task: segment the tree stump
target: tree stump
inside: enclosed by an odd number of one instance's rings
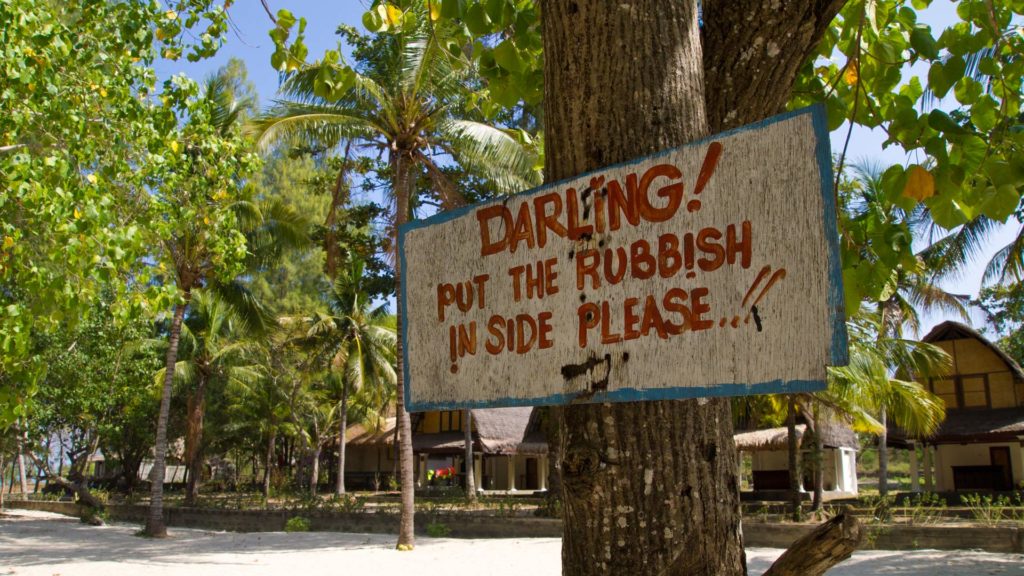
[[[852,509],[847,506],[840,514],[815,528],[812,532],[799,539],[782,554],[762,576],[820,576],[837,564],[849,558],[862,543],[865,535],[860,522],[853,516]]]

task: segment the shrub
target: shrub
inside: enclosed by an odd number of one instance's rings
[[[293,516],[287,521],[284,528],[285,532],[306,532],[310,531],[310,522],[308,519],[301,516]]]
[[[429,537],[440,538],[447,537],[451,532],[451,528],[445,524],[440,522],[432,522],[426,526],[426,531]]]

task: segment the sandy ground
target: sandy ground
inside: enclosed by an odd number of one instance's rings
[[[333,533],[276,533],[244,534],[175,528],[169,540],[149,540],[136,537],[137,526],[117,525],[94,528],[80,524],[76,519],[42,512],[11,511],[0,517],[0,575],[80,576],[162,575],[225,576],[233,574],[298,576],[308,574],[363,573],[380,575],[433,573],[436,569],[457,570],[468,565],[489,576],[559,575],[560,543],[558,539],[499,539],[477,540],[419,538],[415,551],[400,553],[393,550],[394,536]],[[829,573],[835,576],[874,575],[926,576],[971,575],[1024,575],[1024,555],[960,551],[955,552],[922,550],[918,551],[869,551],[859,553]],[[755,548],[746,550],[751,575],[760,575],[782,551],[777,549]]]

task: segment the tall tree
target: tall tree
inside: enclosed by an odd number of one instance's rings
[[[715,399],[570,406],[562,408],[561,466],[564,504],[563,574],[741,574],[745,572],[740,525],[736,456],[728,400]],[[637,2],[626,9],[610,4],[552,0],[541,3],[545,66],[545,179],[554,181],[707,136],[710,128],[705,107],[705,87],[696,2]],[[774,106],[761,104],[750,111],[759,118],[776,111],[784,99]],[[614,50],[608,48],[607,38],[620,39]]]
[[[255,331],[262,323],[262,318],[247,317],[246,314],[261,314],[258,308],[239,309],[220,298],[216,291],[196,290],[192,297],[190,311],[182,325],[178,358],[175,367],[175,377],[187,390],[185,460],[189,473],[185,497],[186,504],[194,505],[197,499],[204,469],[204,423],[209,386],[226,387],[233,380],[245,383],[253,382],[260,378],[260,367],[252,363],[249,351],[253,344],[245,339],[255,336]],[[161,369],[156,375],[156,381],[161,384],[167,375]]]
[[[29,413],[36,384],[46,368],[40,357],[31,354],[31,335],[81,317],[111,286],[123,295],[146,286],[150,275],[138,265],[150,248],[144,232],[151,224],[147,191],[166,166],[162,161],[177,123],[167,121],[167,112],[181,92],[163,91],[167,108],[151,97],[160,85],[152,64],[159,55],[199,59],[215,53],[227,22],[222,5],[204,0],[174,3],[181,15],[158,4],[134,0],[121,2],[11,0],[0,3],[0,51],[5,64],[0,87],[0,235],[0,381],[0,430]],[[144,298],[116,299],[120,315],[138,311],[138,304],[152,294],[139,293]],[[110,283],[112,276],[135,273],[132,282]]]
[[[337,478],[335,492],[340,495],[345,493],[344,473],[350,390],[376,389],[372,394],[383,400],[391,397],[387,390],[393,389],[397,378],[393,365],[396,342],[396,334],[390,323],[385,306],[372,307],[370,296],[364,289],[364,266],[360,260],[354,259],[342,267],[329,298],[330,313],[313,315],[307,334],[307,342],[329,366],[329,386],[332,396],[337,399],[339,411],[337,437],[339,450]]]
[[[294,135],[336,145],[342,137],[357,138],[361,145],[386,155],[388,187],[393,203],[393,231],[412,218],[418,178],[427,177],[444,208],[459,206],[466,202],[438,164],[437,155],[450,156],[467,168],[500,183],[505,190],[514,191],[535,181],[534,159],[510,133],[477,121],[460,118],[468,84],[466,74],[453,64],[457,57],[439,42],[446,37],[444,27],[432,24],[424,4],[412,2],[406,11],[398,10],[389,21],[403,23],[377,39],[373,52],[384,57],[365,72],[338,63],[340,54],[329,50],[321,61],[311,66],[294,65],[296,70],[285,82],[283,89],[288,98],[255,124],[262,141]],[[411,549],[414,545],[414,475],[410,418],[405,409],[401,343],[399,339],[397,355],[397,426],[401,456],[402,508],[398,548]],[[394,262],[395,294],[400,293],[401,267],[397,257]],[[293,64],[287,59],[278,61],[286,70]],[[279,12],[277,31],[285,29]],[[402,308],[398,302],[397,317],[401,326]]]
[[[216,79],[208,83],[201,97],[188,97],[198,93],[198,85],[180,76],[171,87],[172,92],[183,92],[181,113],[187,113],[188,119],[176,136],[167,162],[170,166],[152,195],[165,223],[153,232],[160,247],[161,269],[168,271],[167,283],[174,303],[169,330],[162,395],[156,429],[155,457],[150,479],[152,484],[150,508],[145,529],[146,534],[155,537],[166,537],[166,527],[163,516],[163,487],[167,446],[167,426],[181,327],[194,290],[213,280],[226,289],[224,293],[234,302],[247,305],[247,294],[233,279],[241,272],[246,254],[246,240],[241,229],[243,221],[255,229],[264,217],[246,197],[241,183],[258,161],[232,126],[240,111],[222,89],[224,84]]]

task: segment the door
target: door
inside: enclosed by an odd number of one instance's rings
[[[1012,478],[1012,465],[1009,447],[990,447],[990,453],[991,465],[995,468],[993,476],[993,490],[1011,490],[1013,485]]]

